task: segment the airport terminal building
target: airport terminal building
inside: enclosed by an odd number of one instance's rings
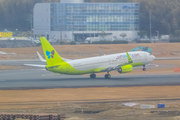
[[[123,33],[127,35],[124,39],[134,39],[138,37],[139,25],[139,3],[84,3],[84,0],[61,0],[61,3],[37,3],[34,8],[33,23],[34,21],[34,35],[47,35],[50,39],[54,37],[55,39],[64,40],[79,40],[83,39],[84,40],[88,37],[100,37],[105,36],[106,40],[117,39],[121,39],[123,38],[119,35]]]

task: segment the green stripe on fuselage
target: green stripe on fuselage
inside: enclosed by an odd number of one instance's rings
[[[106,68],[104,67],[105,68],[100,68],[89,70],[80,71],[71,66],[69,63],[65,62],[61,63],[60,65],[52,66],[48,66],[50,67],[46,66],[46,68],[47,70],[52,72],[57,73],[71,75],[79,75],[93,73],[99,73],[104,69]],[[128,65],[132,65],[134,67],[141,66],[145,65],[142,63],[132,63]]]
[[[132,67],[142,66],[145,64],[143,63],[131,63],[130,65],[134,66]]]
[[[70,64],[66,62],[62,62],[60,65],[52,66],[46,66],[46,69],[49,71],[56,73],[64,74],[71,75],[79,75],[91,73],[98,73],[102,70],[106,68],[100,68],[89,70],[80,71],[71,66]]]

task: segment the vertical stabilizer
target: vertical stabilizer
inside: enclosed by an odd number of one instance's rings
[[[60,64],[60,63],[64,61],[59,55],[56,51],[47,40],[45,37],[42,37],[40,38],[42,46],[44,53],[47,63],[48,66],[55,66]]]

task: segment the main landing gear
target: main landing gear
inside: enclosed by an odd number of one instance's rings
[[[90,75],[90,78],[95,79],[96,77],[96,73],[95,75],[94,73]]]
[[[96,74],[92,73],[94,74],[90,74],[90,77],[91,79],[95,79],[96,78]],[[105,76],[106,79],[110,79],[111,77],[111,76],[108,72]]]
[[[106,79],[110,79],[111,77],[111,75],[110,74],[106,74],[105,77]]]
[[[107,74],[105,76],[106,79],[110,79],[111,77],[111,76],[108,71]]]
[[[143,65],[143,71],[146,71],[145,65]]]

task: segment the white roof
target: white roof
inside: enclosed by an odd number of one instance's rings
[[[61,3],[84,3],[84,0],[61,0]]]

